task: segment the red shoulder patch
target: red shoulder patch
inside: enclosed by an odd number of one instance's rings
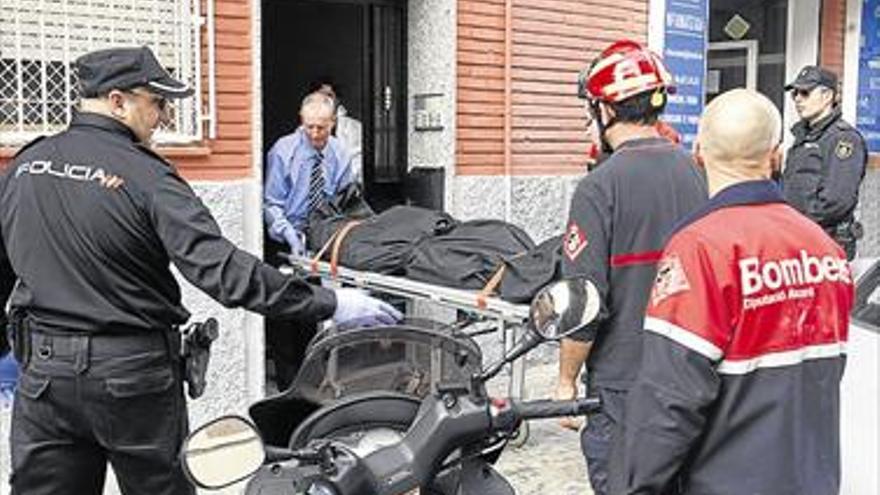
[[[570,261],[574,261],[588,245],[588,239],[583,231],[575,222],[571,222],[566,232],[563,250]]]

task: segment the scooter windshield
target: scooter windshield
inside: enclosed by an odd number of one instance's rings
[[[319,332],[310,343],[302,366],[293,385],[300,396],[320,404],[356,393],[375,391],[392,391],[423,399],[436,383],[451,383],[467,385],[472,375],[480,372],[482,359],[480,349],[472,339],[449,326],[426,320],[411,319],[393,326],[346,329],[331,327]]]

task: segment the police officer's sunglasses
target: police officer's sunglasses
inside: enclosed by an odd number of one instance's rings
[[[125,93],[148,98],[150,99],[151,103],[154,103],[161,112],[165,112],[168,108],[170,104],[168,99],[162,96],[147,92],[142,92],[129,89],[131,90],[124,90]]]
[[[791,90],[791,99],[795,99],[798,97],[804,98],[808,98],[816,88],[807,89],[797,88]]]

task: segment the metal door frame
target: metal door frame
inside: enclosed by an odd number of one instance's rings
[[[745,40],[717,42],[712,42],[708,43],[708,52],[717,51],[745,50],[746,54],[746,88],[752,90],[757,90],[758,64],[758,57],[759,51],[758,40],[753,39]],[[708,69],[708,59],[707,61],[707,71]]]
[[[377,145],[384,144],[387,153],[394,153],[403,164],[398,171],[403,179],[407,169],[408,150],[408,107],[408,71],[407,48],[408,28],[407,24],[408,14],[407,2],[383,0],[360,0],[365,5],[364,26],[364,47],[362,59],[362,69],[364,84],[363,97],[366,104],[362,121],[365,134],[373,137],[364,141],[364,181],[371,180],[374,188],[386,181],[374,179],[378,166],[376,162]],[[383,9],[398,10],[400,24],[395,31],[393,25],[379,25],[376,21]],[[376,126],[379,120],[385,120],[382,127],[394,128],[395,135],[391,136],[390,142],[379,143]],[[381,34],[375,30],[380,27],[385,31]],[[399,55],[399,61],[392,60]],[[379,109],[376,105],[381,105],[384,109]],[[400,181],[390,181],[395,184]]]

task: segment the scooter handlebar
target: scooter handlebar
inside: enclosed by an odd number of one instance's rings
[[[600,398],[590,397],[578,399],[558,401],[556,400],[541,400],[524,402],[512,401],[511,405],[515,415],[522,420],[583,415],[598,409],[601,404]]]

